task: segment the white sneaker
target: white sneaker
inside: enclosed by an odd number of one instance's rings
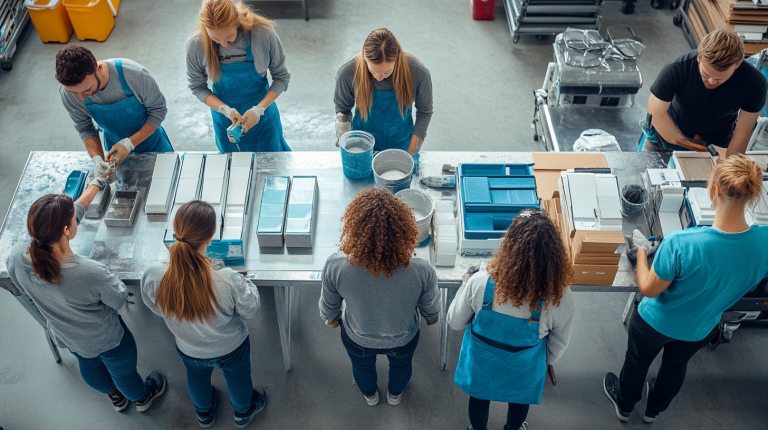
[[[403,396],[403,392],[396,396],[392,395],[388,390],[387,395],[387,403],[392,406],[396,406],[400,404],[402,400]]]
[[[374,395],[370,397],[366,396],[364,396],[365,399],[368,406],[377,406],[380,400],[379,392],[378,387]]]

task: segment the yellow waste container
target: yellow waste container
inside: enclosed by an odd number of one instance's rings
[[[115,24],[113,13],[107,0],[62,0],[73,26],[78,39],[87,40],[105,41],[111,32]]]
[[[73,27],[62,0],[27,0],[25,4],[29,12],[30,17],[43,43],[54,42],[67,43],[72,35]]]

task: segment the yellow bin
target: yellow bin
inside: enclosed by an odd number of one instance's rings
[[[34,0],[26,3],[29,14],[42,42],[54,42],[67,43],[69,40],[73,31],[73,27],[62,0]]]
[[[107,0],[62,0],[73,26],[78,39],[87,40],[105,41],[111,32],[115,24],[113,13],[111,8]]]

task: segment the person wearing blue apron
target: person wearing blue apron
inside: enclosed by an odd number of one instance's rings
[[[336,128],[337,142],[341,135],[350,130],[361,130],[372,134],[375,139],[374,151],[396,148],[407,151],[411,154],[417,156],[424,140],[432,114],[432,86],[430,72],[417,58],[405,52],[395,37],[389,30],[383,28],[371,32],[366,39],[361,54],[343,64],[337,74],[334,100],[337,114]],[[416,122],[413,117],[413,106],[416,111]],[[354,118],[351,114],[354,105],[355,109]]]
[[[77,45],[72,45],[58,52],[56,59],[56,77],[62,85],[60,92],[63,104],[69,113],[94,163],[97,176],[109,167],[105,160],[118,164],[122,163],[131,152],[170,152],[173,148],[161,124],[167,112],[165,98],[153,78],[144,67],[133,61],[125,59],[98,61],[88,49]],[[93,125],[94,121],[104,133],[103,148],[99,135],[99,130]],[[108,153],[104,158],[104,148]]]
[[[192,34],[187,43],[187,66],[189,86],[195,95],[211,109],[216,145],[221,153],[245,151],[250,152],[267,152],[290,151],[284,135],[278,108],[275,101],[287,88],[290,76],[285,65],[285,54],[271,22],[242,5],[228,0],[220,1],[203,1],[200,13],[200,30]],[[214,59],[206,55],[207,51],[216,52]],[[273,79],[271,85],[266,76],[268,70]],[[212,88],[207,87],[209,77],[213,82]],[[234,132],[227,133],[230,127],[239,128]]]
[[[490,401],[508,402],[508,410],[505,430],[525,429],[529,405],[541,403],[548,363],[553,364],[564,352],[567,346],[574,309],[573,300],[569,288],[573,273],[562,241],[553,223],[546,214],[532,209],[527,209],[515,218],[496,255],[486,268],[473,275],[459,290],[447,313],[448,324],[455,330],[464,329],[464,334],[454,378],[455,384],[470,396],[469,407],[470,430],[487,429]]]

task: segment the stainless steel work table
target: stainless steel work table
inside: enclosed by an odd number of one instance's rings
[[[291,369],[290,340],[291,295],[294,287],[316,288],[321,286],[320,274],[326,258],[337,249],[341,224],[340,217],[346,205],[359,190],[373,185],[373,179],[350,180],[342,175],[340,154],[334,151],[308,152],[262,153],[256,155],[257,174],[253,178],[252,214],[256,213],[265,176],[296,175],[318,175],[319,194],[318,221],[312,250],[285,248],[259,248],[254,219],[251,227],[244,264],[230,267],[243,273],[257,286],[274,287],[278,323],[286,371]],[[71,245],[74,251],[104,264],[129,286],[138,287],[144,268],[153,262],[167,260],[168,252],[162,241],[166,223],[165,217],[148,217],[141,209],[132,228],[107,228],[100,219],[83,219]],[[0,287],[9,290],[45,328],[44,320],[32,302],[17,290],[8,277],[6,259],[11,249],[17,242],[30,240],[26,228],[27,210],[35,200],[44,194],[61,192],[68,174],[74,169],[90,169],[93,165],[85,152],[61,152],[37,151],[31,153],[0,231]],[[421,157],[420,176],[439,175],[443,164],[474,163],[532,163],[531,152],[479,152],[424,152]],[[480,264],[483,258],[457,256],[455,267],[436,267],[441,295],[442,310],[440,315],[441,369],[447,364],[448,330],[445,314],[469,267]],[[642,184],[641,174],[648,168],[663,168],[664,164],[660,156],[654,153],[605,153],[609,165],[617,176],[620,188],[628,184]],[[145,197],[150,185],[155,154],[137,154],[130,156],[120,167],[112,190],[139,190]],[[573,285],[571,290],[581,292],[637,292],[637,282],[628,258],[623,254],[618,272],[612,286]],[[415,176],[411,187],[427,192],[434,200],[441,199],[442,191],[423,187]],[[642,221],[625,220],[623,228],[626,236],[636,227],[646,230]],[[417,247],[417,256],[433,261],[430,245]],[[49,339],[49,343],[58,362],[58,352]]]

